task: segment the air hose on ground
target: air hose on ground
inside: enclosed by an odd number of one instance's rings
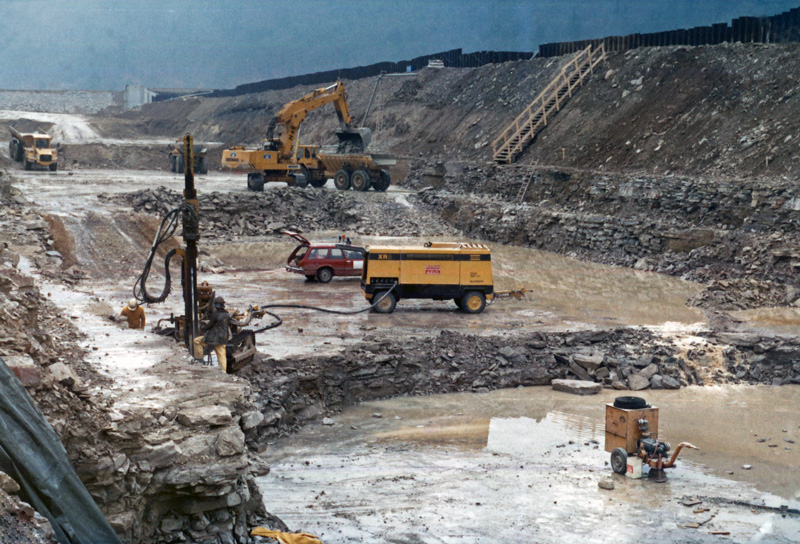
[[[342,310],[335,310],[307,305],[293,304],[271,304],[258,307],[271,316],[277,319],[278,321],[270,324],[263,328],[253,331],[255,333],[259,333],[280,326],[283,321],[279,316],[265,309],[268,308],[305,309],[340,315],[351,315],[365,312],[371,310],[376,306],[396,288],[398,282],[396,282],[368,307],[357,310],[352,310],[348,311]]]

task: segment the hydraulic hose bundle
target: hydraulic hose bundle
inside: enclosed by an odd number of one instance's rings
[[[182,250],[172,249],[166,255],[164,264],[165,274],[165,284],[162,293],[158,296],[154,296],[147,292],[146,282],[150,272],[151,266],[159,247],[173,236],[177,230],[182,213],[187,213],[194,219],[199,221],[196,211],[190,204],[184,202],[178,207],[166,213],[161,222],[142,272],[137,279],[133,288],[133,295],[139,301],[145,303],[156,303],[164,301],[168,296],[171,290],[171,279],[169,265],[172,257],[179,253],[183,254]]]

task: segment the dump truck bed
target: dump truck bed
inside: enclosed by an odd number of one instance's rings
[[[342,169],[355,169],[378,170],[396,165],[396,160],[393,156],[386,154],[344,154],[319,152],[318,157],[328,172],[332,173]]]

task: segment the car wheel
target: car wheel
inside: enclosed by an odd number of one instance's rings
[[[469,291],[461,298],[461,308],[464,312],[474,314],[482,312],[485,307],[485,297],[481,291]]]
[[[628,456],[626,451],[622,448],[616,448],[611,452],[610,461],[611,467],[614,472],[618,474],[624,475],[627,470],[627,460]]]
[[[327,267],[319,269],[316,274],[317,280],[322,283],[326,283],[330,282],[333,276],[333,270]]]
[[[384,314],[392,313],[395,309],[397,302],[395,295],[391,292],[379,291],[374,294],[374,300],[379,300],[379,302],[373,306],[373,310],[378,313],[386,313]]]
[[[334,175],[334,184],[337,189],[345,191],[350,189],[350,184],[351,184],[349,172],[343,169],[339,169]]]

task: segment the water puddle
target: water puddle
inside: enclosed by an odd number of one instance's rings
[[[334,426],[315,425],[275,444],[265,454],[272,466],[271,474],[258,480],[268,509],[286,521],[292,528],[323,535],[326,542],[345,542],[355,537],[362,542],[433,542],[542,541],[628,542],[658,533],[660,540],[704,542],[710,530],[729,530],[734,541],[793,542],[800,537],[800,518],[755,508],[730,505],[730,501],[774,507],[800,508],[800,476],[797,472],[800,448],[782,439],[800,441],[800,387],[775,387],[690,388],[678,391],[645,391],[645,398],[660,409],[660,438],[671,442],[690,441],[702,449],[683,452],[665,484],[612,476],[604,446],[604,409],[618,393],[609,391],[590,397],[576,397],[541,387],[496,391],[485,395],[458,394],[368,402],[333,416]],[[684,496],[718,497],[722,502],[704,501],[707,513],[695,513],[678,502]],[[614,492],[599,491],[597,481],[611,477],[616,484]],[[714,514],[701,530],[686,530],[684,524],[704,520]],[[780,440],[778,449],[768,446]]]

